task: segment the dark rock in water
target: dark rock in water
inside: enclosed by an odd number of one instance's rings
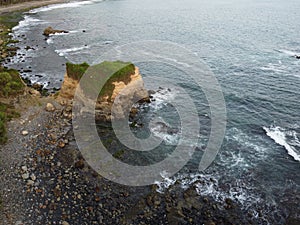
[[[300,59],[300,55],[295,55],[296,60],[297,59]]]
[[[34,90],[42,91],[43,87],[44,86],[38,83],[34,83],[33,85],[32,83],[32,88],[36,89]]]
[[[86,32],[86,30],[84,30],[81,32]]]
[[[26,70],[23,70],[24,73],[31,73],[33,71],[29,69]]]
[[[156,92],[153,90],[148,90],[148,94],[151,95],[155,94]]]
[[[54,29],[50,26],[51,27],[48,27],[44,30],[43,35],[48,36],[50,36],[50,34],[63,33],[68,33],[68,31],[62,30],[58,30]]]
[[[25,50],[30,50],[30,49],[34,50],[34,48],[29,46],[27,46],[26,45]],[[24,53],[24,55],[25,55],[25,54]]]
[[[149,96],[148,97],[142,98],[142,99],[137,102],[141,104],[146,103],[151,103],[151,100]]]
[[[156,125],[159,132],[170,134],[173,135],[171,134],[176,134],[180,131],[179,130],[178,128],[174,128],[170,127],[166,124],[162,122],[156,122],[155,125]]]

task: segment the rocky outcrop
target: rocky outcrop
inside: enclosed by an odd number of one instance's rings
[[[111,121],[112,118],[121,119],[129,116],[132,109],[136,115],[136,108],[132,105],[138,102],[145,101],[149,101],[149,96],[148,92],[144,87],[143,79],[137,67],[132,67],[134,68],[131,73],[125,74],[120,75],[121,78],[117,79],[115,76],[113,79],[109,79],[103,88],[98,92],[100,93],[96,103],[87,97],[87,94],[79,88],[77,94],[77,102],[79,99],[81,106],[81,112],[83,113],[92,112],[91,107],[95,105],[96,116],[96,120],[101,121]],[[75,92],[79,84],[79,80],[73,78],[71,74],[66,73],[64,79],[59,95],[57,99],[61,104],[68,105],[72,104]],[[105,65],[102,69],[106,71]],[[100,74],[103,71],[99,71]],[[112,113],[112,108],[114,109]]]
[[[44,30],[43,35],[48,36],[52,35],[50,34],[63,33],[68,33],[68,31],[62,30],[58,30],[54,29],[50,26],[48,27]]]

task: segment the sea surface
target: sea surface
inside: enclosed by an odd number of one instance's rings
[[[183,189],[198,180],[197,186],[199,194],[212,197],[218,202],[230,197],[238,202],[262,224],[284,224],[287,219],[293,218],[300,219],[300,62],[294,55],[300,55],[300,2],[296,0],[285,1],[281,0],[184,0],[108,0],[106,1],[84,1],[54,5],[32,10],[24,15],[24,19],[13,31],[13,35],[21,41],[19,53],[8,65],[23,71],[22,75],[51,89],[60,87],[65,71],[65,62],[70,61],[76,63],[87,62],[91,64],[104,53],[115,47],[137,41],[154,40],[173,42],[188,49],[206,63],[217,77],[224,95],[227,111],[227,125],[225,137],[217,158],[208,169],[200,173],[197,168],[202,152],[205,148],[210,131],[210,109],[201,88],[193,83],[180,69],[153,62],[136,62],[142,75],[149,78],[153,75],[178,81],[180,86],[186,89],[197,107],[201,127],[199,143],[189,143],[197,146],[195,156],[182,171],[170,178],[166,177],[164,182],[159,182],[159,191],[162,192],[177,181],[181,182]],[[145,107],[139,115],[139,123],[146,123],[153,117],[160,117],[168,127],[179,130],[178,116],[172,106],[167,103],[170,99],[180,99],[180,92],[165,84],[154,95],[156,101]],[[154,161],[166,156],[178,142],[179,132],[169,132],[160,125],[149,130],[165,140],[157,152],[143,156],[137,164]],[[58,29],[69,30],[69,34],[58,34],[45,38],[42,34],[44,29],[49,26]],[[136,133],[149,132],[145,126],[132,131]],[[27,45],[33,48],[26,51]]]

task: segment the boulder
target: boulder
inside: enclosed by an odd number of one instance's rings
[[[52,35],[50,34],[63,33],[68,33],[68,31],[62,30],[58,30],[54,29],[50,26],[48,27],[44,30],[43,35],[48,36]]]

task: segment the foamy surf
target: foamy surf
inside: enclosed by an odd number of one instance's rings
[[[297,56],[295,55],[299,56],[300,54],[300,52],[293,51],[287,50],[277,50],[278,52],[286,54],[290,56]]]
[[[81,47],[75,47],[67,49],[62,49],[56,50],[54,51],[60,55],[58,56],[64,56],[69,53],[73,52],[77,52],[83,50],[83,49],[87,49],[90,47],[88,46],[83,46]]]
[[[204,174],[195,173],[197,174],[181,174],[173,177],[169,177],[167,172],[164,171],[160,174],[164,181],[154,183],[157,185],[157,192],[163,193],[174,185],[176,184],[180,184],[182,189],[186,189],[191,186],[194,186],[198,194],[202,196],[208,196],[212,197],[215,201],[220,202],[224,202],[228,198],[232,199],[238,202],[242,205],[244,209],[251,209],[252,213],[255,214],[255,206],[262,202],[262,198],[251,190],[256,189],[250,186],[248,183],[244,183],[242,180],[238,179],[226,189],[222,188],[219,182],[220,177],[216,175]]]
[[[24,30],[25,28],[34,26],[38,24],[40,24],[47,23],[47,22],[37,19],[27,15],[25,15],[23,20],[19,22],[19,24],[11,29],[15,32],[19,30]]]
[[[268,136],[272,139],[278,144],[282,146],[287,150],[288,154],[294,158],[294,160],[299,161],[300,163],[300,154],[294,146],[292,146],[293,144],[294,143],[299,146],[299,141],[296,135],[295,131],[289,132],[282,128],[277,126],[278,127],[269,127],[271,128],[263,127],[263,128],[266,132],[267,136]],[[291,142],[293,143],[288,143],[287,138],[287,136],[292,136],[289,134],[292,134],[294,138],[295,139]]]
[[[78,7],[95,3],[100,2],[102,2],[102,0],[91,0],[89,1],[82,1],[66,3],[56,4],[51,5],[42,7],[40,8],[34,9],[29,11],[29,13],[33,14],[41,12],[45,12],[57,9],[70,8],[74,8]]]

